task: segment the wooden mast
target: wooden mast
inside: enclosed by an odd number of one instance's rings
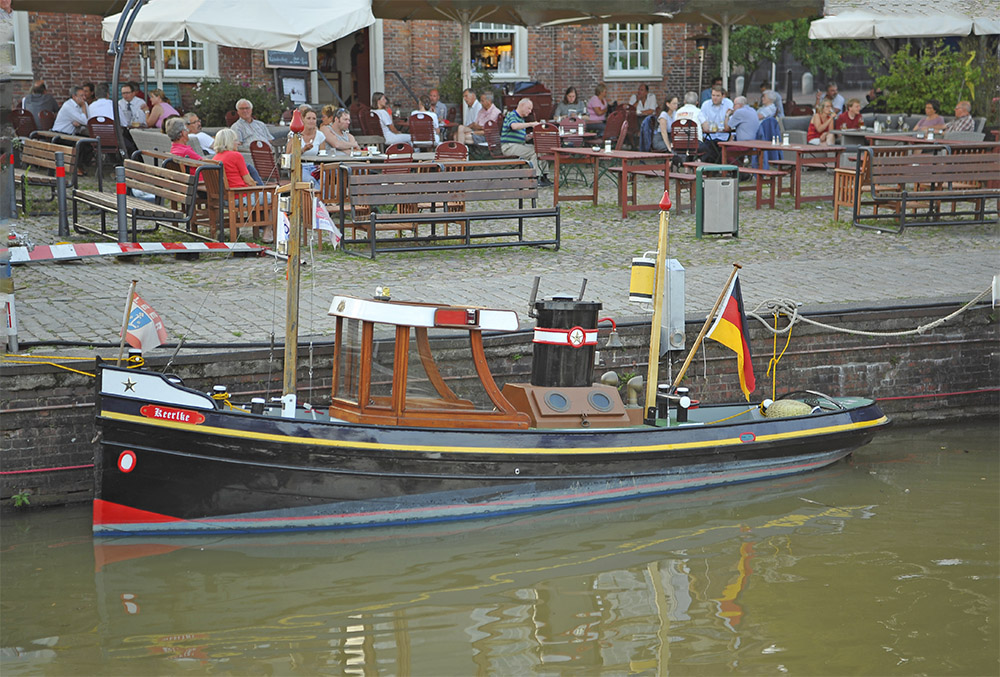
[[[705,336],[716,316],[717,311],[725,298],[733,279],[742,266],[737,263],[733,263],[734,267],[727,281],[725,286],[717,299],[687,357],[676,377],[671,387],[671,390],[676,389],[682,380]]]
[[[299,111],[295,110],[290,126],[291,133],[288,140],[288,149],[291,155],[291,202],[290,229],[287,246],[287,275],[284,360],[283,377],[283,401],[296,394],[296,383],[300,272],[300,249],[304,219],[304,200],[308,200],[308,195],[300,185],[301,173],[301,132],[304,128]]]
[[[671,207],[671,202],[668,191],[664,191],[660,204],[660,216],[658,242],[654,273],[653,306],[653,315],[651,323],[650,345],[647,376],[645,405],[646,415],[645,419],[648,424],[656,423],[656,396],[658,380],[662,306],[666,272],[668,266],[667,257],[668,214]]]

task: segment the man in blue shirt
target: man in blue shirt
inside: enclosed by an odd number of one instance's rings
[[[526,129],[538,126],[540,122],[526,122],[525,118],[531,114],[533,109],[533,102],[528,98],[522,98],[514,110],[508,112],[504,118],[501,128],[501,150],[505,155],[519,157],[530,162],[539,180],[539,186],[552,186],[551,181],[541,172],[538,159],[533,146],[526,144]]]
[[[754,140],[759,126],[758,116],[752,108],[748,106],[746,97],[740,96],[734,100],[734,108],[727,113],[724,129],[735,133],[734,140],[739,141]]]

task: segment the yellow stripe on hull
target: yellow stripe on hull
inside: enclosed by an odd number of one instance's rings
[[[560,449],[509,447],[476,448],[430,445],[396,444],[323,439],[235,430],[212,426],[197,425],[106,411],[100,413],[105,418],[184,431],[247,439],[340,448],[430,453],[536,455],[583,455],[656,452],[719,446],[731,446],[747,444],[737,436],[718,440],[696,441],[681,443],[648,445],[625,448],[617,447],[569,447]],[[887,422],[888,418],[883,415],[880,419],[824,427],[809,430],[778,433],[757,436],[754,442],[765,442],[829,434],[878,426]]]

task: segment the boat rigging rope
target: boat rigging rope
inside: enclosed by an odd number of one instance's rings
[[[817,321],[798,314],[798,303],[785,299],[770,299],[762,302],[746,315],[757,320],[769,331],[776,335],[789,333],[796,322],[802,322],[833,331],[854,335],[879,337],[905,336],[922,334],[943,324],[963,313],[992,292],[992,286],[988,288],[957,310],[941,318],[909,330],[886,332],[867,331],[844,328]],[[772,328],[766,319],[760,316],[757,312],[765,308],[772,311],[776,317],[779,313],[788,317],[788,325],[782,329]]]
[[[772,393],[771,400],[776,399],[776,370],[778,362],[781,360],[790,343],[791,335],[791,324],[789,325],[787,334],[786,343],[780,354],[777,353],[778,321],[780,313],[776,311],[773,313],[774,321],[773,346],[772,357],[769,362],[766,375],[771,377]]]

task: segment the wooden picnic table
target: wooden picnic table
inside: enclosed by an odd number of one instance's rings
[[[630,173],[649,171],[661,171],[668,175],[671,155],[657,152],[644,152],[620,150],[594,150],[588,147],[580,148],[553,148],[555,159],[554,173],[555,179],[553,201],[555,207],[560,201],[591,200],[595,207],[598,203],[598,191],[601,161],[615,161],[618,165],[615,169],[618,174],[618,202],[622,210],[622,219],[627,218],[629,212],[643,210],[659,210],[659,203],[643,204],[629,204],[627,189]],[[588,159],[592,164],[594,171],[591,195],[560,195],[560,176],[561,158],[568,156],[574,156]]]
[[[839,164],[840,155],[846,149],[842,146],[834,146],[803,144],[776,144],[769,141],[753,140],[718,142],[723,154],[721,164],[737,164],[731,160],[743,155],[755,155],[758,160],[758,166],[763,167],[764,153],[768,151],[783,151],[796,152],[796,157],[792,179],[792,190],[795,200],[795,209],[800,209],[803,202],[833,200],[832,185],[830,194],[802,196],[801,183],[803,167],[825,167],[831,164],[835,167]]]

